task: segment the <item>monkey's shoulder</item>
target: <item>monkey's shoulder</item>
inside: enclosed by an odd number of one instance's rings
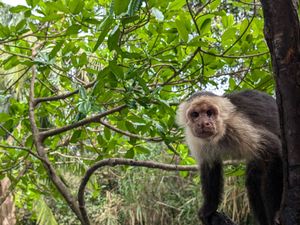
[[[277,105],[275,99],[265,93],[259,91],[253,90],[248,90],[246,91],[236,92],[229,94],[223,96],[228,98],[232,104],[236,107],[237,111],[244,115],[254,124],[260,125],[273,133],[279,136],[279,119]]]

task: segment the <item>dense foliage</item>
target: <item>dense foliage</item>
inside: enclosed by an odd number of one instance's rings
[[[95,162],[107,158],[116,157],[142,159],[157,158],[163,152],[176,156],[176,162],[180,164],[193,164],[194,160],[189,157],[187,149],[182,140],[182,131],[177,128],[175,122],[176,107],[180,101],[196,91],[204,89],[215,90],[219,93],[247,88],[258,89],[272,93],[273,87],[268,50],[263,37],[263,19],[260,5],[252,0],[237,1],[233,0],[177,0],[173,1],[151,0],[59,0],[53,1],[27,0],[27,6],[18,6],[10,8],[2,4],[0,31],[0,112],[0,169],[1,177],[8,176],[12,182],[11,191],[15,193],[18,204],[24,205],[34,212],[34,205],[44,205],[43,195],[58,200],[61,195],[52,181],[48,163],[64,184],[71,189],[71,193],[76,195],[78,182],[86,170]],[[33,144],[36,140],[33,122],[37,125],[38,132],[43,135],[41,151]],[[93,195],[99,194],[100,184],[94,180],[90,183],[89,190]],[[29,114],[34,108],[34,116],[29,121]],[[100,114],[104,116],[88,121]],[[62,130],[56,128],[67,128]]]

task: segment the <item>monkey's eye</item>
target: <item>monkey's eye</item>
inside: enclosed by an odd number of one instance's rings
[[[199,115],[199,113],[195,111],[194,111],[190,113],[190,116],[193,118],[197,118]]]
[[[208,117],[211,117],[213,115],[213,111],[211,110],[207,110],[207,112],[206,112]]]

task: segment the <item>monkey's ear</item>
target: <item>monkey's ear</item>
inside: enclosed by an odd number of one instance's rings
[[[186,112],[188,108],[189,104],[186,102],[182,102],[179,106],[176,113],[176,121],[177,125],[182,126],[180,127],[185,127],[187,125],[188,119],[186,116]]]

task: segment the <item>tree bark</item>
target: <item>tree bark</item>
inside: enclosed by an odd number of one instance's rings
[[[6,198],[2,205],[0,205],[0,225],[13,225],[16,223],[15,210],[15,206],[13,201],[13,197],[10,193]],[[4,196],[9,191],[10,181],[6,176],[5,178],[0,181],[0,196]]]
[[[282,225],[299,224],[300,220],[300,46],[299,21],[297,12],[298,8],[298,0],[261,0],[264,14],[265,23],[264,34],[271,54],[274,73],[276,84],[276,93],[279,110],[280,118],[282,140],[284,167],[284,191],[280,214],[280,221]]]

